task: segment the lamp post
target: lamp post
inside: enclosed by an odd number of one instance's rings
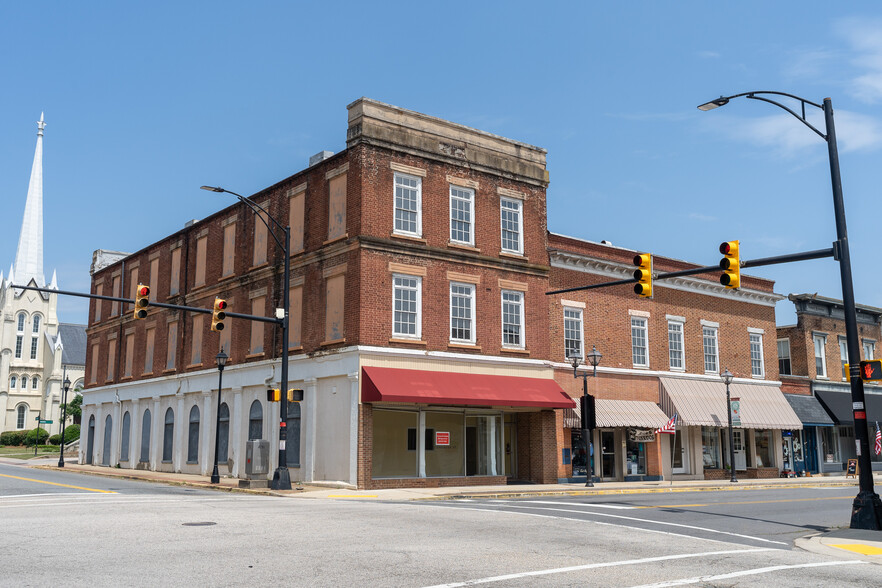
[[[578,369],[581,362],[581,353],[574,353],[569,356],[574,372],[574,378],[583,378],[583,396],[580,403],[581,411],[581,415],[582,437],[585,448],[586,462],[586,487],[593,487],[593,468],[591,452],[591,442],[590,438],[591,434],[592,424],[589,420],[589,411],[593,414],[593,402],[594,398],[588,394],[587,383],[588,372],[579,374]],[[602,357],[601,353],[597,351],[595,346],[592,346],[592,351],[586,355],[586,358],[593,367],[593,377],[596,378],[596,369]]]
[[[283,285],[280,290],[282,301],[282,316],[277,318],[276,324],[281,325],[282,335],[281,396],[280,405],[279,450],[278,464],[273,476],[271,488],[275,490],[290,490],[292,486],[287,465],[286,442],[288,372],[289,358],[289,345],[288,341],[290,301],[288,292],[290,285],[290,227],[282,225],[270,215],[268,211],[258,204],[234,192],[219,187],[201,186],[201,189],[214,192],[231,194],[251,209],[264,224],[278,247],[283,251],[284,260]],[[267,220],[273,223],[275,230],[270,225]],[[276,233],[281,231],[281,236]]]
[[[58,467],[64,468],[64,461],[63,457],[65,442],[66,408],[67,396],[71,383],[69,379],[65,374],[63,385],[62,410],[62,418],[61,441],[60,453]]]
[[[733,98],[744,97],[772,104],[786,111],[827,142],[831,179],[837,240],[833,243],[835,256],[839,263],[845,319],[847,350],[849,361],[850,383],[859,469],[859,493],[854,500],[850,528],[882,530],[882,502],[874,490],[867,424],[863,383],[860,376],[860,346],[856,318],[853,283],[835,129],[831,98],[825,98],[822,105],[812,102],[791,94],[773,91],[753,91],[719,98],[698,106],[701,111],[712,110],[728,103]],[[805,115],[806,105],[822,110],[825,118],[826,135],[808,122]],[[782,96],[798,101],[801,107],[800,114],[766,96]]]
[[[216,408],[215,439],[214,450],[214,459],[213,470],[211,476],[210,483],[217,485],[220,481],[218,466],[219,434],[220,414],[222,383],[222,374],[228,357],[222,349],[216,356],[216,360],[219,377],[218,390]]]
[[[727,368],[720,375],[724,382],[726,387],[726,396],[728,420],[728,434],[729,456],[730,467],[731,473],[730,482],[735,483],[738,481],[736,477],[734,458],[735,454],[734,449],[734,438],[732,418],[730,388],[729,388],[734,376]]]

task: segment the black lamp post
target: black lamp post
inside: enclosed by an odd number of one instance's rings
[[[569,356],[574,372],[574,378],[583,378],[583,396],[580,403],[581,413],[582,437],[585,448],[586,462],[586,487],[593,487],[593,468],[591,452],[591,431],[593,427],[594,405],[594,397],[588,394],[587,383],[588,372],[578,374],[578,368],[581,362],[581,353],[575,353]],[[592,377],[596,377],[596,369],[602,357],[601,353],[597,351],[595,346],[592,346],[592,351],[586,355],[587,362],[593,366],[593,373]]]
[[[726,387],[726,394],[728,421],[728,434],[729,456],[731,475],[730,482],[734,483],[738,481],[736,477],[734,458],[735,454],[734,449],[734,438],[731,407],[730,384],[735,376],[726,368],[721,375]]]
[[[228,357],[222,349],[216,356],[216,361],[218,369],[219,379],[217,399],[216,410],[215,437],[214,452],[214,459],[213,470],[211,476],[210,483],[217,484],[220,482],[218,467],[219,433],[222,383],[222,374]]]
[[[288,292],[290,287],[290,227],[282,225],[270,215],[268,211],[255,202],[247,199],[241,195],[219,187],[201,186],[201,189],[221,193],[227,193],[237,197],[240,201],[250,208],[265,225],[276,244],[283,252],[284,260],[283,285],[280,291],[282,300],[282,317],[277,316],[276,324],[280,325],[282,330],[282,343],[281,388],[279,438],[279,452],[278,465],[273,475],[271,486],[273,490],[288,490],[292,489],[289,471],[287,467],[286,445],[287,433],[287,403],[289,348],[288,342],[290,301]],[[273,223],[275,230],[270,225],[267,220]],[[276,233],[281,231],[281,236]]]
[[[71,384],[69,378],[65,375],[63,383],[62,413],[61,445],[58,466],[64,468],[64,461],[63,456],[65,444],[65,435],[67,394]]]
[[[845,214],[832,103],[831,98],[825,98],[822,106],[791,94],[773,91],[754,91],[718,98],[697,107],[705,112],[727,104],[733,98],[744,97],[773,104],[789,113],[826,141],[828,148],[837,239],[833,244],[835,256],[840,265],[840,274],[845,318],[847,349],[859,472],[859,492],[854,501],[850,528],[882,530],[882,501],[874,490],[863,384],[860,375],[860,346],[857,326],[852,275]],[[806,104],[822,110],[825,117],[826,135],[812,125],[806,119],[805,112]],[[785,96],[799,102],[801,106],[801,114],[765,96]]]

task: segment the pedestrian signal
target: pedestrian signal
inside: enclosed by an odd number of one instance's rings
[[[882,360],[865,360],[860,362],[861,375],[861,379],[865,381],[877,381],[882,380]]]
[[[724,271],[720,278],[720,283],[728,288],[734,289],[740,287],[740,263],[739,240],[722,243],[719,248],[720,253],[724,255],[720,262],[720,268]]]
[[[639,268],[634,271],[634,277],[637,281],[634,287],[635,293],[642,297],[652,297],[652,254],[639,254],[634,257],[633,264]]]
[[[281,389],[267,389],[267,398],[268,402],[281,402]]]
[[[144,319],[147,315],[147,311],[146,309],[149,305],[149,295],[150,291],[149,287],[142,284],[139,284],[136,289],[135,296],[135,300],[134,319]]]
[[[287,392],[287,402],[300,402],[303,400],[304,392],[302,389],[289,389]]]
[[[224,321],[226,317],[225,309],[227,308],[227,303],[224,299],[216,298],[214,302],[211,330],[217,332],[224,330]]]

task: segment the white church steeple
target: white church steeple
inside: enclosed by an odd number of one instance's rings
[[[14,269],[16,281],[22,285],[26,285],[33,279],[38,287],[45,287],[45,280],[43,269],[43,202],[42,141],[45,124],[42,112],[38,124],[37,143],[31,173],[21,231],[14,264],[10,271],[10,280]]]

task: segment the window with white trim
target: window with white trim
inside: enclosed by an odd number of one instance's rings
[[[33,317],[32,324],[32,332],[34,335],[38,335],[41,323],[41,319],[40,315],[36,315]]]
[[[30,340],[30,359],[35,360],[37,359],[37,355],[38,345],[39,338],[36,336],[32,336]]]
[[[501,294],[502,298],[502,343],[503,347],[523,349],[525,347],[524,332],[524,296],[522,291],[502,290]]]
[[[764,364],[762,338],[763,338],[762,334],[756,333],[750,333],[749,336],[750,351],[751,367],[751,373],[753,377],[761,378],[764,377]]]
[[[839,339],[840,357],[842,373],[842,379],[846,381],[847,377],[846,365],[848,363],[847,339],[840,337]]]
[[[19,405],[17,410],[16,427],[17,429],[21,429],[25,428],[27,409],[27,405]]]
[[[474,314],[475,288],[473,284],[450,282],[450,342],[471,344],[475,342],[475,318]]]
[[[28,381],[29,381],[27,376],[22,376],[21,381],[21,388],[22,390],[26,390],[28,385]]]
[[[394,233],[418,237],[422,237],[421,226],[421,193],[422,181],[420,177],[412,176],[395,172],[394,177]]]
[[[790,343],[789,339],[777,339],[777,345],[779,375],[791,375],[792,373],[790,347]]]
[[[26,314],[24,313],[20,313],[17,318],[17,332],[22,333],[24,332],[26,318]]]
[[[862,343],[863,358],[866,360],[870,360],[874,359],[875,345],[874,341],[867,340],[863,340]]]
[[[10,378],[10,382],[9,386],[10,390],[15,389],[18,381],[16,375],[12,375]]]
[[[518,254],[523,254],[522,210],[522,201],[517,199],[503,198],[500,199],[501,221],[501,248],[503,252]]]
[[[39,384],[40,380],[38,376],[34,376],[32,379],[32,389],[34,390],[38,390],[39,388]]]
[[[568,360],[575,356],[584,358],[583,345],[583,310],[578,308],[564,307],[564,332],[565,354],[566,359]]]
[[[704,369],[706,373],[718,373],[718,330],[716,327],[702,326],[703,336]]]
[[[814,354],[815,360],[816,377],[821,378],[827,378],[826,367],[825,346],[826,338],[824,335],[813,335]]]
[[[17,318],[17,333],[16,337],[15,358],[20,359],[22,358],[23,344],[23,336],[25,325],[26,316],[25,313],[20,313]]]
[[[473,222],[474,190],[458,186],[450,185],[450,240],[453,242],[474,246],[474,226]]]
[[[421,335],[421,277],[408,275],[393,274],[393,337],[420,339]]]
[[[632,353],[632,359],[634,367],[648,367],[649,363],[648,358],[647,335],[647,320],[645,317],[631,316],[631,323]]]
[[[669,349],[669,366],[672,371],[684,371],[684,340],[683,323],[678,321],[668,321],[668,327]]]

